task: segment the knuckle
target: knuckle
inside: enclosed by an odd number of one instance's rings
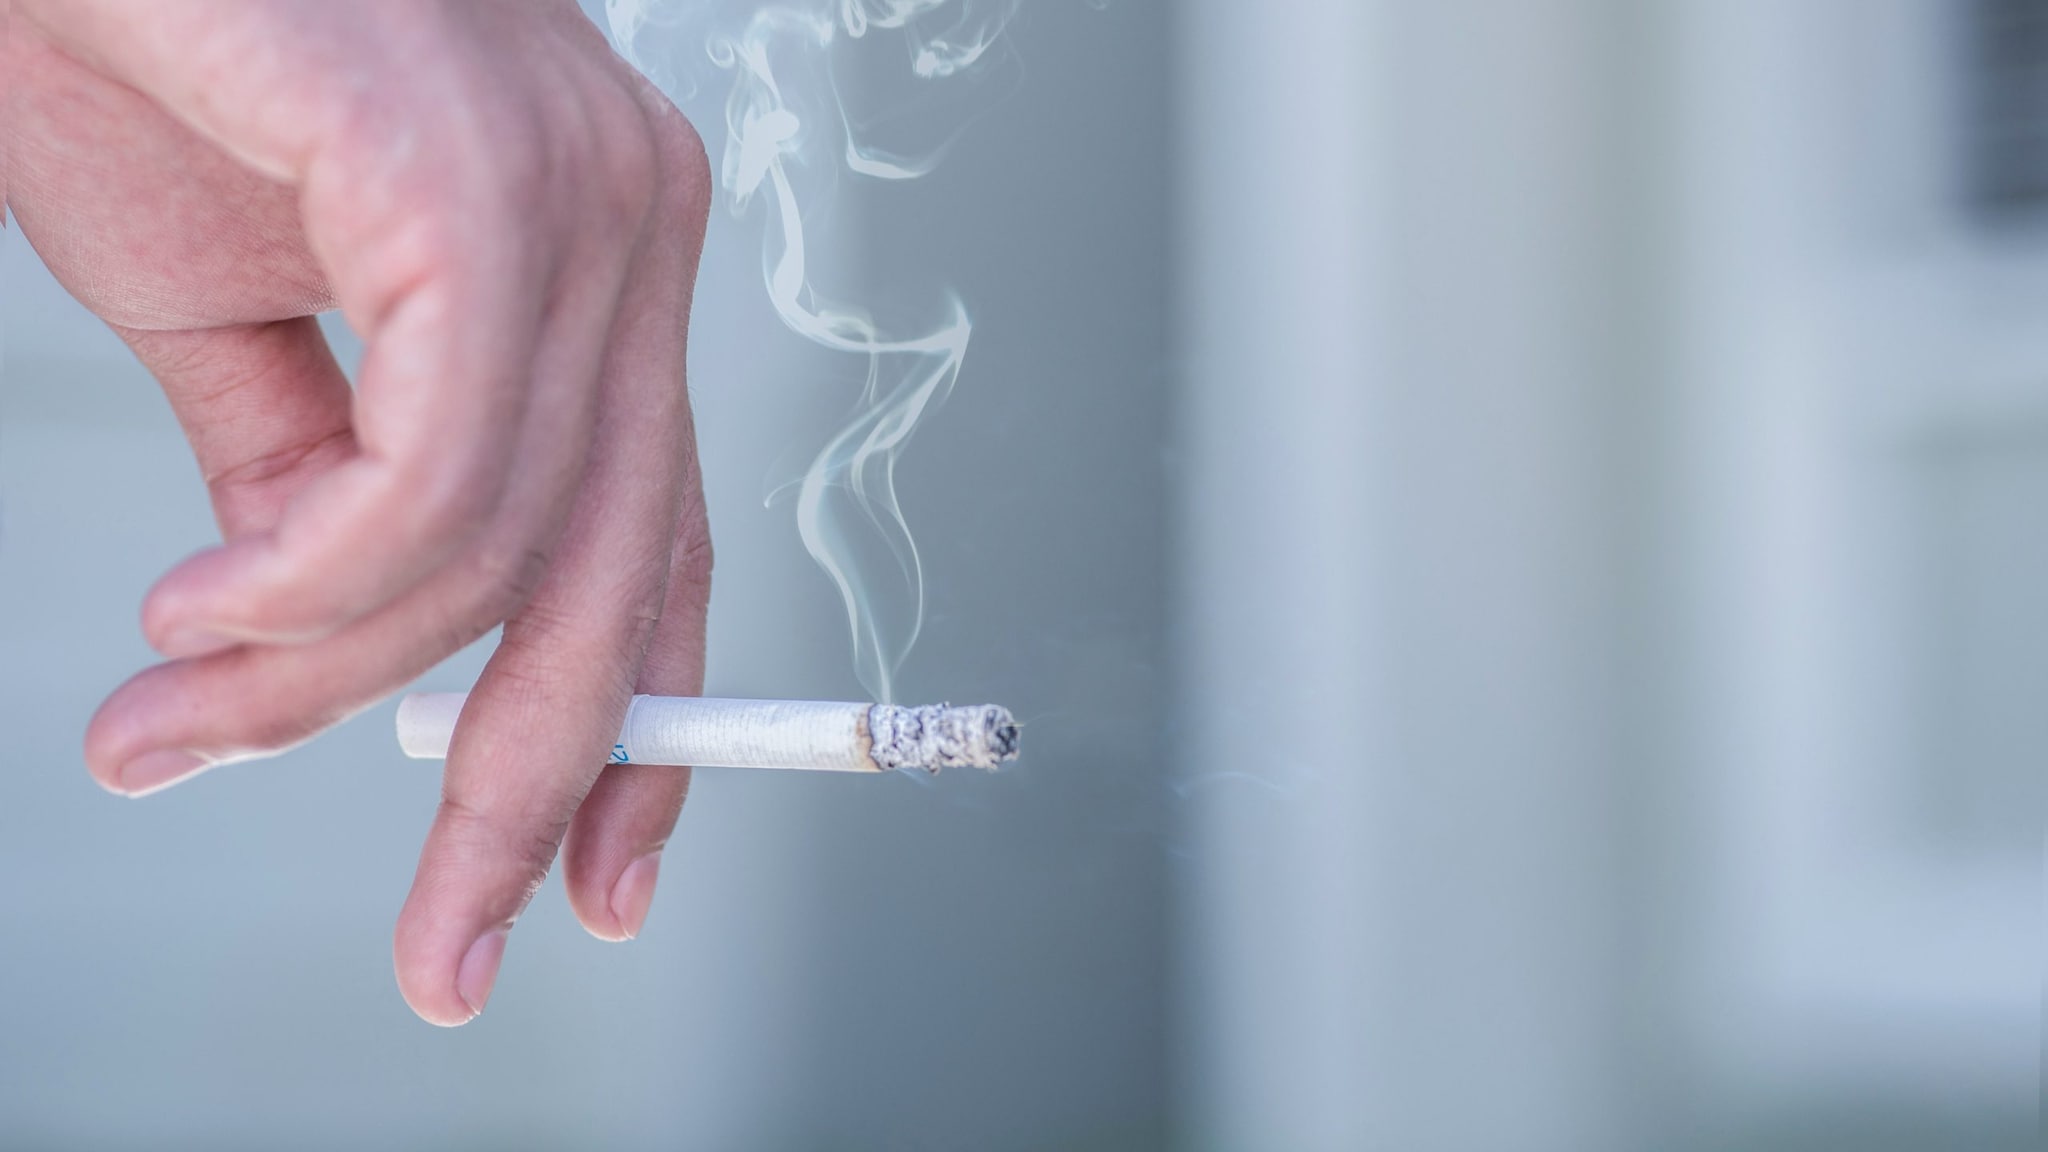
[[[652,641],[659,627],[664,612],[663,591],[657,584],[651,595],[633,603],[621,617],[622,633],[619,639],[620,650],[634,654],[636,663]],[[628,692],[632,687],[632,674],[623,666],[620,670],[620,684]]]
[[[715,563],[715,551],[707,519],[699,508],[694,515],[688,514],[682,519],[674,546],[671,564],[672,577],[685,587],[709,589]]]
[[[537,598],[527,603],[507,621],[500,649],[518,658],[507,663],[506,674],[545,683],[553,680],[552,667],[560,658],[559,653],[567,644],[586,642],[586,631],[581,622],[558,604],[547,599]]]
[[[533,811],[514,805],[488,804],[452,791],[443,791],[438,817],[449,838],[470,858],[509,857],[526,878],[524,889],[517,893],[511,907],[502,910],[508,918],[522,910],[545,879],[571,822],[568,815],[546,810]]]
[[[713,172],[704,141],[690,121],[658,90],[648,86],[652,93],[643,97],[659,182],[660,210],[664,213],[699,219],[707,217],[713,194]]]
[[[160,380],[181,381],[200,373],[210,373],[217,377],[216,383],[194,398],[203,403],[213,402],[260,378],[261,372],[251,369],[236,370],[224,364],[219,351],[220,342],[208,334],[184,335],[178,338],[159,330],[140,328],[131,329],[100,302],[105,285],[96,276],[72,289],[82,302],[120,333],[136,354]]]
[[[453,610],[444,610],[436,613],[423,623],[423,628],[439,653],[454,654],[482,637],[503,620],[503,614],[494,614],[490,606],[479,604],[464,604]]]
[[[478,550],[472,564],[475,575],[474,613],[491,619],[486,629],[528,608],[544,583],[551,561],[546,550],[535,546],[492,544]]]
[[[669,565],[672,580],[681,580],[708,587],[715,567],[715,551],[707,507],[704,499],[701,476],[692,466],[684,478],[684,491],[676,523],[676,532],[672,543]]]
[[[433,306],[448,312],[450,301],[429,295],[449,268],[458,266],[464,255],[464,240],[454,220],[444,213],[415,206],[389,212],[378,228],[363,237],[356,249],[363,253],[362,295],[369,308],[365,330],[375,332],[402,306],[418,310]]]
[[[481,202],[520,220],[530,219],[543,210],[569,158],[555,154],[547,135],[533,130],[533,126],[520,120],[503,125],[488,148],[468,166],[482,185],[473,192]]]
[[[211,472],[205,479],[209,492],[217,506],[259,497],[266,491],[317,468],[326,461],[352,453],[354,444],[353,428],[341,427],[299,442],[269,450],[234,462]]]
[[[599,174],[595,205],[601,220],[625,236],[634,235],[651,212],[659,182],[657,150],[648,125],[631,107],[620,107],[623,101],[607,101],[597,119],[604,127],[592,168]]]
[[[414,511],[421,534],[449,538],[466,538],[480,530],[495,510],[504,487],[507,463],[486,445],[478,445],[474,451],[416,452],[398,466],[397,488],[407,494],[406,502]]]
[[[543,696],[569,683],[586,684],[594,678],[604,680],[603,689],[620,693],[630,690],[632,667],[652,636],[662,615],[661,590],[658,581],[649,592],[612,605],[573,604],[551,596],[536,597],[506,622],[499,650],[505,657],[496,672],[517,682],[523,690]]]

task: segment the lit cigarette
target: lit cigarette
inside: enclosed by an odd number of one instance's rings
[[[613,763],[858,772],[966,767],[994,770],[1018,754],[1019,728],[1007,709],[992,705],[961,707],[942,705],[915,707],[860,703],[736,700],[641,695],[633,698],[610,758]],[[405,754],[415,759],[445,759],[465,694],[419,694],[405,697],[397,712],[397,735]]]

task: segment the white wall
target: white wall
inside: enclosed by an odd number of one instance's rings
[[[2040,1081],[2040,868],[2048,656],[2041,587],[2048,568],[2048,251],[2041,228],[1988,227],[1960,192],[1968,115],[1959,4],[1888,3],[1214,3],[1189,5],[1182,34],[1184,443],[1191,470],[1179,516],[1182,762],[1190,850],[1180,934],[1179,1117],[1192,1148],[2017,1148],[2034,1129]]]
[[[1183,38],[1184,319],[1189,393],[1184,439],[1192,477],[1182,507],[1183,763],[1194,841],[1186,920],[1186,1075],[1179,1081],[1191,1146],[1224,1149],[1601,1148],[1614,1122],[1608,776],[1613,770],[1611,539],[1616,501],[1602,447],[1612,433],[1614,356],[1601,312],[1610,279],[1602,232],[1611,160],[1602,14],[1590,3],[1405,6],[1300,0],[1282,5],[1193,4]]]

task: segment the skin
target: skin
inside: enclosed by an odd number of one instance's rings
[[[397,983],[420,1017],[448,1026],[474,1018],[491,993],[507,933],[562,849],[569,900],[589,932],[614,941],[639,932],[689,777],[673,770],[604,764],[631,693],[699,693],[711,556],[684,377],[685,328],[711,191],[702,145],[682,116],[611,51],[571,0],[15,0],[5,70],[13,91],[5,193],[22,231],[66,288],[116,330],[161,383],[196,454],[224,539],[163,575],[143,604],[143,631],[166,660],[114,691],[89,726],[85,758],[95,779],[116,793],[146,795],[219,762],[273,754],[315,736],[501,624],[504,639],[472,693],[446,765],[443,797],[394,936]],[[311,317],[338,306],[367,351],[352,392]]]

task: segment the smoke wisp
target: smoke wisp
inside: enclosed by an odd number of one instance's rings
[[[612,39],[622,54],[681,105],[716,80],[726,85],[722,140],[707,140],[719,159],[719,193],[734,217],[745,218],[763,205],[763,277],[769,300],[785,327],[820,347],[865,361],[864,378],[852,416],[825,443],[794,486],[797,527],[803,544],[837,589],[847,616],[856,674],[877,701],[893,702],[895,673],[917,639],[925,616],[925,574],[916,542],[896,495],[895,466],[920,423],[955,388],[969,345],[973,327],[962,301],[939,287],[939,319],[923,325],[884,325],[858,304],[832,299],[817,289],[805,216],[843,180],[904,182],[930,174],[964,127],[955,102],[950,131],[934,143],[886,147],[875,138],[892,115],[857,115],[841,76],[881,57],[895,62],[880,87],[897,93],[906,84],[924,92],[966,84],[985,71],[1020,0],[783,0],[777,3],[664,0],[605,0]],[[892,615],[882,610],[884,579],[900,590],[904,609]],[[884,41],[902,52],[879,56]]]

